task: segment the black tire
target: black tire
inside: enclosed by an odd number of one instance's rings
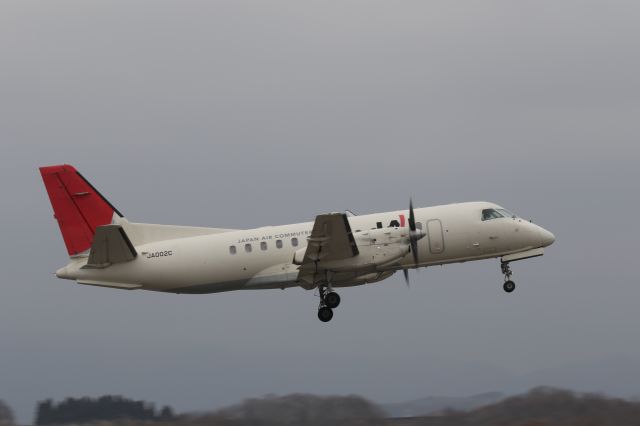
[[[325,295],[324,301],[327,307],[333,309],[337,308],[339,305],[341,300],[339,295],[335,292],[330,292]]]
[[[318,311],[318,317],[320,321],[324,322],[328,322],[332,319],[333,315],[333,312],[331,308],[324,306],[326,307],[321,307]]]
[[[509,280],[504,283],[503,288],[505,292],[510,293],[514,291],[516,286],[514,282],[510,280]]]

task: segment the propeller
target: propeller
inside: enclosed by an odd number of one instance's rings
[[[407,269],[403,269],[403,271],[405,282],[408,288],[410,287],[409,273]]]
[[[417,245],[418,239],[422,237],[421,233],[420,231],[420,235],[417,231],[414,212],[412,203],[412,199],[410,198],[409,216],[408,221],[410,232],[409,237],[410,235],[410,239],[411,251],[413,256],[414,264],[417,265],[418,263],[418,258]]]
[[[410,197],[409,214],[408,222],[409,228],[409,239],[411,251],[415,266],[419,265],[418,264],[418,241],[426,235],[422,230],[418,230],[416,226],[415,217],[414,211],[412,203],[412,199]],[[408,288],[410,284],[408,269],[403,269],[404,278]]]

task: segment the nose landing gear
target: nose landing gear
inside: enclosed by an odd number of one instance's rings
[[[510,293],[514,291],[516,286],[514,281],[511,280],[512,272],[508,262],[502,262],[501,264],[501,268],[502,272],[504,275],[505,281],[503,285],[503,288],[505,292]]]
[[[340,297],[337,293],[332,290],[330,286],[320,286],[319,289],[320,303],[318,309],[318,317],[320,321],[325,322],[330,321],[333,317],[333,310],[339,306],[340,302]]]

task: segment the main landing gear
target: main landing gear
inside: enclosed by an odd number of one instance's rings
[[[503,288],[505,292],[510,293],[514,291],[516,286],[514,281],[511,280],[512,272],[508,262],[502,262],[501,264],[501,268],[502,272],[504,275],[505,281],[503,285]]]
[[[320,321],[325,322],[330,321],[333,317],[333,310],[339,306],[340,302],[340,296],[329,287],[325,286],[320,286],[319,289],[320,302],[318,310],[318,317]]]

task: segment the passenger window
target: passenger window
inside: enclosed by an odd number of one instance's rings
[[[504,216],[496,210],[494,209],[486,209],[482,211],[482,220],[485,221],[499,218],[503,218]]]
[[[250,244],[245,244],[245,251],[248,253],[252,252],[252,245]]]
[[[266,249],[267,251],[267,242],[264,241],[260,243],[261,250],[265,251]]]
[[[280,249],[283,247],[283,243],[282,240],[276,240],[276,246],[279,250]]]
[[[229,250],[230,254],[235,255],[236,253],[236,247],[237,246],[233,245],[229,247]]]
[[[298,245],[298,239],[295,237],[294,236],[291,240],[291,243],[293,247],[297,247]]]

